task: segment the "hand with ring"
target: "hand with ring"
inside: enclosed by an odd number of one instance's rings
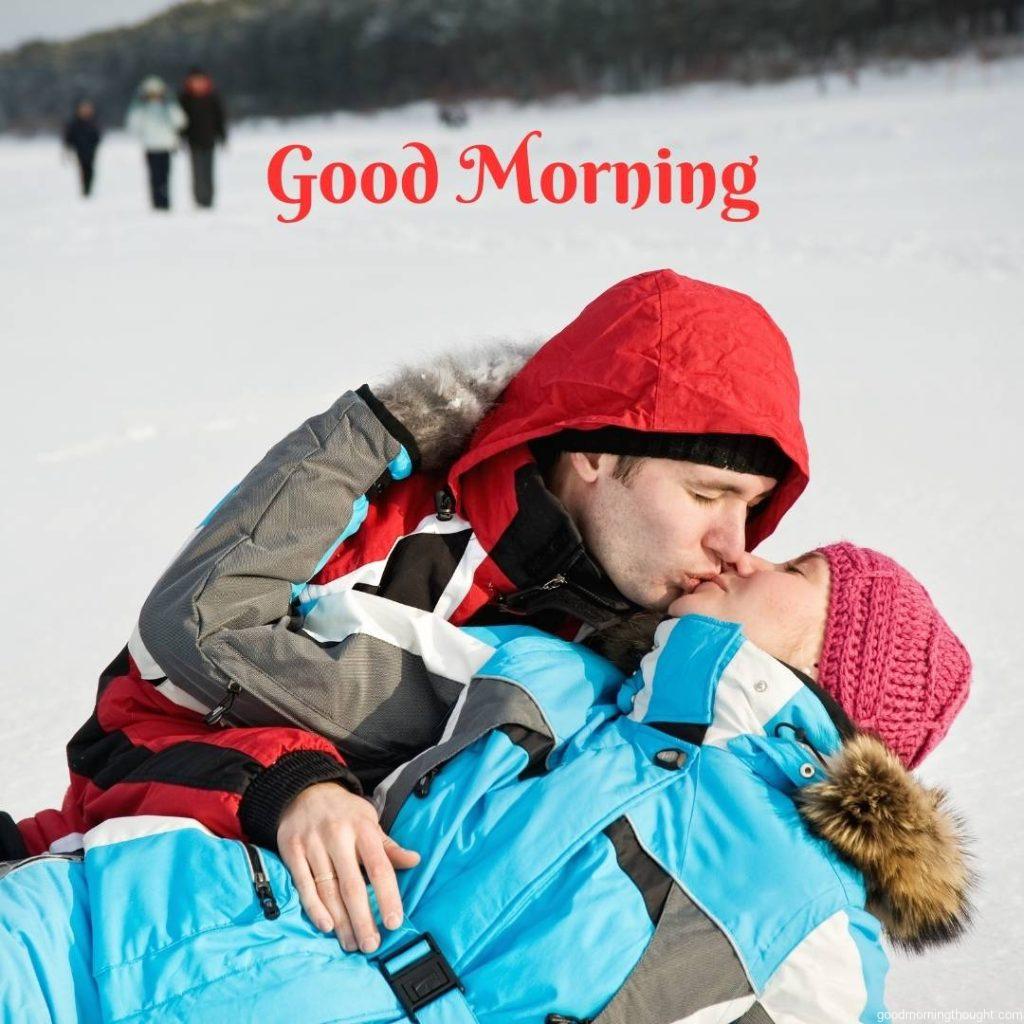
[[[309,786],[287,806],[279,824],[277,837],[279,853],[292,874],[304,909],[316,926],[326,932],[334,929],[345,951],[374,952],[380,944],[380,934],[372,913],[363,869],[373,888],[384,926],[393,930],[401,925],[404,913],[394,870],[416,866],[420,855],[397,845],[381,828],[373,804],[333,781]]]

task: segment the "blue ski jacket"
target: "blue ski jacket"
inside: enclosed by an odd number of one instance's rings
[[[422,863],[399,876],[407,918],[374,955],[345,952],[306,918],[287,870],[276,856],[244,842],[216,837],[192,819],[145,816],[109,820],[88,832],[82,857],[43,856],[8,867],[0,883],[0,1017],[5,1023],[282,1021],[288,1024],[562,1024],[579,1020],[615,1024],[765,1024],[840,1024],[880,1020],[887,961],[880,936],[912,946],[954,935],[966,919],[966,871],[959,837],[939,798],[919,785],[876,738],[857,733],[813,683],[749,642],[737,624],[692,615],[663,623],[639,670],[628,678],[595,652],[528,627],[476,627],[461,632],[493,650],[455,705],[438,743],[392,773],[374,794],[385,826],[402,845],[421,851]],[[918,837],[890,822],[899,800],[931,809]]]

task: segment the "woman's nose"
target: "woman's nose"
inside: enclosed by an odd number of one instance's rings
[[[752,576],[759,572],[772,570],[777,567],[769,561],[752,554],[745,552],[738,556],[735,562],[727,563],[725,568],[740,577],[745,578]]]

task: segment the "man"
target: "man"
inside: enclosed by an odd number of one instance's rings
[[[184,134],[190,149],[194,200],[200,208],[212,208],[214,196],[214,146],[226,143],[226,120],[222,100],[211,79],[202,69],[195,67],[189,72],[178,100],[188,119]]]
[[[747,551],[768,536],[807,484],[807,453],[799,416],[798,386],[787,341],[765,311],[746,295],[665,271],[639,274],[610,288],[533,355],[506,347],[485,351],[476,366],[453,357],[400,375],[384,387],[351,392],[275,446],[207,518],[155,586],[128,646],[102,676],[95,714],[68,744],[72,784],[62,807],[19,823],[29,852],[74,847],[83,831],[110,817],[132,814],[188,814],[222,836],[243,837],[280,852],[301,885],[303,903],[315,923],[335,929],[344,946],[371,951],[379,943],[359,869],[367,869],[387,928],[403,918],[393,868],[416,864],[417,856],[387,839],[369,802],[360,797],[438,739],[487,651],[467,649],[457,626],[519,616],[570,639],[646,608],[661,610],[727,565],[751,573]],[[331,636],[307,627],[325,595],[331,595]]]

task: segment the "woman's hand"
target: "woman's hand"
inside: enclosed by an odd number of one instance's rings
[[[280,855],[291,872],[304,909],[314,924],[324,932],[334,929],[345,951],[374,952],[381,941],[370,907],[364,870],[373,887],[384,926],[392,930],[402,923],[404,913],[394,870],[416,866],[420,855],[397,845],[381,828],[373,804],[333,781],[310,786],[289,804],[281,818],[277,836]]]

